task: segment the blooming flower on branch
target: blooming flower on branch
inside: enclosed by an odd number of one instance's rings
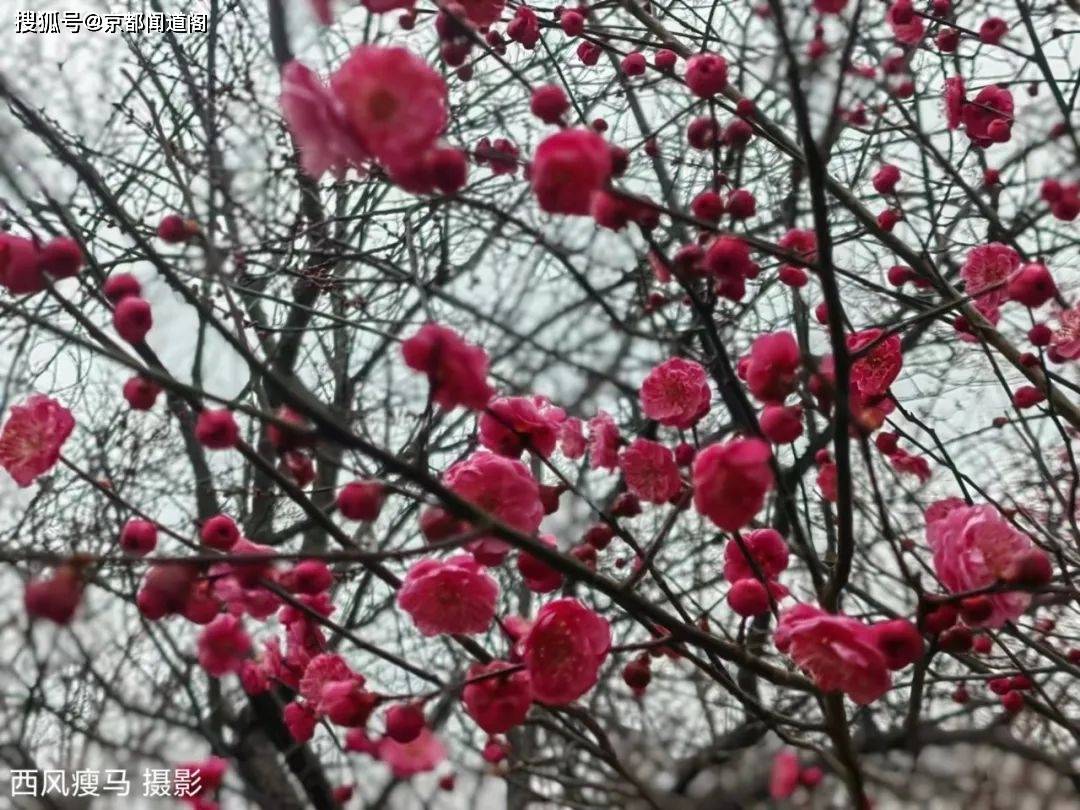
[[[587,692],[597,681],[600,667],[607,656],[611,642],[610,628],[607,621],[574,599],[566,598],[549,602],[540,609],[531,627],[522,642],[522,659],[531,682],[533,694],[537,700],[554,705],[568,704]]]
[[[620,453],[619,464],[630,492],[642,500],[654,503],[664,503],[675,497],[680,491],[682,484],[673,452],[667,447],[659,443],[639,437]]]
[[[773,483],[773,473],[770,465],[771,451],[768,444],[757,438],[733,439],[727,443],[710,445],[696,456],[693,467],[694,499],[695,508],[725,531],[735,531],[748,524],[763,506],[765,496]]]
[[[53,468],[59,459],[61,448],[74,429],[75,421],[70,411],[54,399],[38,394],[32,394],[23,404],[12,406],[8,419],[0,433],[0,464],[11,476],[20,487],[28,487],[39,477]]]
[[[449,410],[460,405],[473,409],[483,408],[491,398],[492,390],[487,382],[488,355],[481,347],[466,343],[457,332],[445,326],[428,323],[402,343],[402,353],[407,366],[428,376],[432,399],[443,408]]]
[[[479,419],[479,441],[483,446],[496,453],[511,458],[518,458],[527,449],[546,459],[555,449],[560,424],[565,418],[565,413],[542,397],[500,397],[491,401]]]
[[[858,704],[865,705],[877,699],[891,688],[891,679],[885,657],[877,646],[872,629],[858,620],[839,614],[831,614],[810,605],[802,604],[788,609],[782,613],[774,635],[775,645],[813,679],[818,688],[825,692],[842,692]]]
[[[408,614],[423,635],[450,634],[472,634],[485,632],[492,623],[499,590],[497,584],[470,555],[458,555],[444,561],[427,559],[415,563],[409,570],[398,592],[397,603]]]
[[[934,568],[943,585],[952,592],[963,592],[987,587],[1009,578],[1011,565],[1035,547],[1030,537],[1016,529],[991,505],[971,506],[951,499],[933,505],[926,513],[926,539],[933,553]],[[1031,600],[1030,594],[1019,591],[989,594],[994,608],[990,616],[976,625],[988,627],[1000,627],[1007,621],[1015,621],[1025,612]]]
[[[641,385],[640,395],[643,411],[647,417],[668,426],[684,429],[694,426],[708,411],[711,399],[711,391],[704,368],[695,361],[675,357],[661,363],[652,369]]]
[[[443,483],[458,495],[480,509],[493,515],[513,528],[528,534],[535,532],[544,516],[544,511],[538,484],[526,466],[516,459],[509,459],[484,451],[478,451],[451,467],[444,476]],[[497,564],[507,553],[509,546],[495,536],[484,536],[469,543],[467,547],[484,564]]]

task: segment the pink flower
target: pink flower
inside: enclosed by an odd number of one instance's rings
[[[527,552],[522,550],[517,557],[517,566],[527,588],[536,593],[548,593],[558,588],[563,583],[563,574]],[[557,549],[557,543],[553,535],[540,535],[540,541],[553,549]]]
[[[584,455],[587,445],[581,420],[571,416],[561,423],[559,430],[559,443],[562,454],[569,459],[577,459]]]
[[[901,172],[899,168],[892,164],[885,163],[874,174],[872,180],[872,184],[876,191],[882,194],[893,194],[898,183],[901,177]]]
[[[218,677],[231,672],[239,672],[251,649],[251,640],[244,628],[242,621],[238,617],[228,614],[221,614],[202,630],[197,641],[198,661],[208,674]]]
[[[59,459],[61,448],[74,429],[75,421],[70,411],[54,399],[38,394],[33,394],[21,405],[12,406],[9,417],[0,434],[0,464],[11,476],[20,487],[28,487],[35,479],[51,470]]]
[[[318,704],[321,700],[324,687],[329,683],[347,680],[356,677],[341,655],[329,653],[322,653],[315,656],[308,661],[299,684],[298,690],[301,696],[313,706]]]
[[[982,88],[974,100],[963,104],[961,115],[966,134],[975,145],[981,148],[986,148],[997,142],[1005,142],[1010,139],[1014,105],[1010,91],[995,84]]]
[[[380,699],[378,695],[365,689],[365,678],[357,674],[345,679],[326,683],[322,688],[319,701],[315,706],[316,711],[337,725],[352,727],[365,725]]]
[[[924,650],[923,638],[918,629],[910,622],[904,619],[896,619],[877,623],[871,626],[876,645],[885,658],[886,664],[891,670],[899,670],[921,658]]]
[[[35,239],[30,239],[0,231],[0,285],[14,295],[34,294],[46,289],[49,279],[61,279],[76,276],[83,263],[83,256],[78,243],[70,237],[57,237],[42,245]]]
[[[227,449],[236,446],[239,440],[239,428],[231,412],[227,408],[219,409],[205,409],[199,413],[195,428],[195,436],[202,445],[210,449]]]
[[[490,734],[504,734],[512,728],[523,723],[532,703],[532,692],[528,673],[520,669],[501,675],[493,675],[514,666],[507,661],[493,661],[488,664],[472,664],[466,673],[469,680],[462,692],[462,700],[468,713],[482,730]]]
[[[492,391],[486,380],[488,369],[488,355],[482,348],[465,342],[453,329],[430,322],[402,343],[402,353],[407,366],[428,376],[433,400],[447,411],[461,405],[473,409],[483,408],[491,398]]]
[[[654,367],[643,381],[640,390],[640,398],[645,416],[662,424],[681,429],[688,429],[698,422],[710,410],[711,392],[705,370],[699,363],[676,356]]]
[[[902,365],[901,341],[899,335],[892,334],[880,341],[865,355],[857,359],[851,366],[850,375],[851,383],[863,397],[874,398],[884,396],[900,372]],[[846,342],[848,352],[853,355],[879,340],[885,332],[879,328],[872,328],[847,335]]]
[[[498,22],[505,6],[505,0],[459,0],[460,5],[462,6],[469,21],[482,28]]]
[[[293,60],[282,69],[282,91],[279,101],[286,124],[294,140],[304,172],[317,180],[328,170],[340,180],[350,167],[361,171],[371,157],[344,114],[343,105],[311,69],[299,62]]]
[[[669,448],[659,443],[639,437],[620,453],[619,464],[630,492],[642,500],[654,503],[665,503],[678,495],[682,485],[674,455]]]
[[[606,620],[574,599],[564,598],[545,604],[539,611],[534,622],[522,643],[522,659],[530,679],[535,699],[554,705],[566,705],[589,691],[597,681],[600,667],[607,656],[611,642],[610,626]]]
[[[698,54],[693,56],[687,61],[685,83],[694,95],[703,98],[709,98],[723,91],[727,85],[728,80],[726,60],[722,56],[715,54]]]
[[[815,261],[817,257],[817,240],[815,231],[808,229],[799,229],[791,228],[778,240],[778,246],[792,253],[806,261]]]
[[[343,115],[366,149],[385,165],[392,166],[408,161],[434,146],[448,119],[446,86],[441,75],[406,48],[362,45],[357,47],[330,78],[330,89],[339,101]]]
[[[1010,277],[1005,292],[1009,300],[1016,301],[1030,308],[1039,308],[1057,294],[1057,289],[1053,276],[1044,264],[1032,262],[1024,265]]]
[[[594,469],[614,469],[618,464],[618,450],[621,440],[618,428],[611,416],[601,409],[588,423],[590,467]]]
[[[45,281],[40,270],[40,255],[38,246],[30,239],[0,231],[0,285],[6,288],[14,295],[38,293],[45,289]]]
[[[750,522],[763,506],[765,495],[773,483],[773,475],[769,462],[772,454],[768,444],[757,438],[744,438],[711,445],[698,454],[693,464],[694,503],[698,512],[706,516],[722,529],[729,531],[738,530]]]
[[[440,634],[472,634],[485,632],[493,621],[499,589],[497,584],[471,556],[462,554],[444,561],[429,559],[416,562],[409,570],[398,592],[397,601],[399,607],[410,615],[414,623],[424,636]]]
[[[762,402],[781,403],[794,390],[801,359],[798,345],[793,335],[788,332],[777,332],[759,336],[753,343],[746,362],[742,368],[744,378],[751,393]]]
[[[544,397],[500,397],[490,402],[479,420],[479,441],[483,446],[496,453],[511,458],[519,458],[523,450],[528,449],[546,459],[555,449],[559,425],[566,415],[562,410],[553,406]]]
[[[946,78],[943,93],[948,128],[952,130],[958,129],[962,121],[963,108],[966,103],[966,96],[964,79],[960,76]]]
[[[787,568],[789,561],[789,549],[779,532],[771,528],[752,530],[744,535],[742,539],[747,551],[761,573],[767,580],[775,579]],[[725,545],[723,574],[726,580],[731,583],[750,578],[758,579],[753,567],[736,539],[729,539]]]
[[[781,444],[792,443],[803,434],[803,414],[802,407],[798,405],[787,406],[772,404],[765,407],[760,416],[759,422],[763,434],[772,444]]]
[[[834,504],[838,499],[838,474],[835,462],[830,460],[820,464],[816,480],[817,485],[824,499]]]
[[[839,614],[831,614],[810,605],[802,604],[788,609],[781,614],[774,636],[775,645],[810,676],[819,689],[825,692],[841,691],[858,704],[866,705],[880,697],[891,688],[891,678],[884,655],[878,648],[872,628],[855,619]]]
[[[975,247],[970,250],[961,271],[961,275],[965,282],[965,293],[974,296],[975,307],[992,322],[996,322],[998,308],[1007,298],[1006,282],[1020,266],[1021,258],[1013,248],[997,242]],[[996,285],[996,289],[988,289]]]
[[[406,779],[416,774],[432,771],[446,758],[445,748],[437,736],[429,728],[424,727],[416,738],[407,743],[400,743],[387,736],[378,741],[377,757],[390,768],[394,777],[398,779]]]
[[[921,456],[912,455],[901,448],[889,455],[889,460],[893,467],[899,472],[913,474],[919,479],[920,483],[925,483],[931,476],[931,471],[928,460]]]
[[[544,515],[538,484],[524,464],[484,451],[478,451],[451,467],[444,476],[443,483],[462,498],[521,532],[531,534],[537,530]],[[486,536],[470,542],[467,547],[475,555],[479,554],[485,564],[497,563],[506,553],[509,547],[505,542],[493,536]]]
[[[509,39],[521,43],[526,50],[532,50],[538,41],[540,33],[538,16],[528,5],[519,5],[516,10],[514,16],[506,26],[506,34]]]
[[[605,140],[591,130],[567,129],[550,136],[539,145],[533,159],[531,176],[532,188],[542,209],[549,213],[589,215],[592,195],[607,184],[612,172],[612,160],[610,150]]]
[[[914,12],[911,0],[896,0],[887,11],[886,18],[896,40],[901,43],[908,45],[916,45],[921,41],[925,28],[925,24],[923,18]]]
[[[758,267],[751,259],[750,246],[743,240],[737,237],[723,236],[715,239],[710,243],[704,258],[704,266],[722,283],[738,285],[745,279],[753,277]]]
[[[787,799],[792,796],[798,786],[800,768],[797,756],[793,750],[786,748],[778,752],[774,757],[770,774],[769,785],[769,793],[771,798],[775,800]]]
[[[1080,304],[1072,308],[1064,310],[1059,314],[1060,327],[1053,333],[1050,345],[1053,351],[1063,359],[1070,360],[1080,358]]]
[[[308,704],[302,704],[294,701],[285,706],[282,713],[283,722],[294,740],[299,743],[305,743],[313,737],[317,721],[317,717],[312,707]]]
[[[83,593],[83,582],[77,569],[70,565],[60,565],[51,576],[29,581],[25,586],[23,602],[27,615],[33,618],[44,618],[61,625],[69,623],[78,607]]]
[[[986,587],[1007,578],[1011,564],[1035,547],[1031,539],[1008,523],[992,505],[968,506],[951,498],[947,504],[936,504],[926,512],[926,539],[933,552],[934,568],[942,584],[952,592],[963,592]],[[1007,621],[1014,621],[1025,612],[1031,600],[1030,595],[1022,591],[989,594],[994,608],[992,614],[977,626],[1000,627]]]

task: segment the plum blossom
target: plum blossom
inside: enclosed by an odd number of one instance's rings
[[[885,657],[878,647],[871,627],[842,614],[831,614],[811,605],[801,604],[785,610],[781,615],[773,637],[777,648],[789,657],[825,692],[841,691],[858,704],[866,705],[879,698],[891,688],[891,678]]]
[[[1021,265],[1021,257],[1012,247],[996,242],[977,246],[969,251],[961,271],[961,276],[965,282],[965,292],[974,297],[975,306],[992,324],[998,321],[998,308],[1007,298],[1006,282]]]
[[[750,392],[761,401],[769,403],[781,403],[794,390],[800,365],[800,351],[794,336],[789,332],[777,332],[759,336],[754,340],[749,353],[740,366],[741,375],[745,379]]]
[[[757,438],[744,438],[710,445],[696,456],[693,467],[694,505],[698,512],[706,516],[722,529],[729,531],[738,530],[750,522],[763,506],[765,495],[773,483],[773,473],[770,465],[771,451],[768,444]]]
[[[962,76],[954,76],[946,79],[944,84],[943,95],[946,115],[947,125],[950,130],[958,129],[962,122],[963,109],[966,103],[966,96],[965,83]]]
[[[618,464],[618,450],[621,440],[619,429],[611,416],[603,410],[599,410],[596,416],[588,421],[590,468],[595,469],[614,469]]]
[[[500,397],[491,401],[479,420],[479,440],[482,445],[495,453],[511,458],[518,458],[526,448],[546,459],[554,451],[559,433],[559,426],[565,418],[565,412],[554,406],[544,397]]]
[[[680,491],[682,484],[673,452],[661,443],[638,437],[619,455],[619,465],[630,491],[642,500],[654,503],[664,503],[675,497]]]
[[[568,704],[590,690],[597,681],[600,667],[607,656],[611,643],[610,627],[607,621],[575,599],[565,598],[546,603],[538,612],[535,620],[522,642],[522,659],[531,682],[533,695],[537,700],[554,705]]]
[[[691,428],[709,411],[711,392],[705,370],[699,363],[675,356],[654,367],[643,381],[640,390],[640,398],[645,416],[667,426],[683,429]]]
[[[446,85],[439,73],[406,48],[363,45],[357,47],[330,78],[330,88],[340,102],[345,119],[350,123],[365,147],[383,164],[393,166],[432,147],[448,121]]]
[[[898,472],[911,474],[917,477],[922,484],[931,478],[931,470],[929,463],[925,457],[914,455],[902,449],[899,449],[889,455],[889,462]]]
[[[709,98],[724,90],[728,82],[728,67],[726,61],[721,55],[706,53],[694,55],[687,61],[685,79],[685,83],[694,95],[703,98]]]
[[[981,90],[972,101],[965,102],[962,107],[961,115],[965,133],[975,146],[986,149],[996,143],[1006,142],[1010,140],[1014,106],[1012,95],[1006,88],[995,85],[989,85]]]
[[[12,295],[25,295],[38,293],[47,288],[49,279],[61,279],[75,276],[82,266],[83,258],[79,244],[69,237],[57,237],[42,245],[36,238],[32,239],[0,231],[0,287],[5,287]]]
[[[774,757],[770,773],[769,786],[770,797],[775,800],[787,799],[792,796],[798,786],[800,768],[797,755],[792,749],[786,748],[778,752]]]
[[[926,539],[933,553],[934,568],[943,585],[952,592],[963,592],[987,587],[1007,578],[1011,564],[1036,547],[1030,537],[1016,529],[991,505],[969,506],[955,499],[933,505],[926,513]],[[995,628],[1022,615],[1030,604],[1031,596],[1025,592],[1011,591],[989,594],[994,609],[989,617],[976,625]]]
[[[904,45],[917,45],[922,39],[925,29],[925,23],[922,17],[915,13],[911,0],[896,0],[887,11],[886,18],[896,40]]]
[[[345,117],[342,103],[309,67],[293,60],[283,68],[280,104],[285,121],[293,137],[299,156],[301,168],[310,176],[317,179],[328,171],[337,179],[343,178],[350,167],[361,172],[372,158]]]
[[[450,410],[460,405],[472,409],[482,409],[492,397],[492,391],[487,382],[488,356],[482,348],[465,342],[457,332],[445,326],[429,323],[402,343],[402,354],[407,366],[426,375],[430,382],[432,399],[441,407]]]
[[[462,700],[468,713],[482,730],[490,734],[504,734],[514,727],[523,723],[532,703],[532,692],[528,673],[506,661],[493,661],[486,665],[477,663],[470,666],[467,673],[468,682],[462,690]]]
[[[23,605],[30,618],[44,618],[61,625],[69,623],[78,607],[83,593],[83,581],[77,569],[71,565],[61,565],[49,576],[33,580],[27,583],[24,592]]]
[[[493,621],[499,589],[498,585],[470,555],[458,555],[443,561],[429,559],[416,562],[409,570],[398,592],[397,605],[410,615],[420,632],[426,636],[441,634],[472,634],[485,632]]]
[[[569,417],[561,423],[558,436],[559,446],[562,453],[567,459],[578,459],[584,455],[587,447],[587,442],[585,437],[581,420],[574,417]]]
[[[791,228],[778,240],[778,246],[794,254],[803,260],[809,262],[817,261],[817,239],[815,230]]]
[[[477,26],[482,28],[498,22],[505,7],[505,0],[459,0],[461,6],[464,10],[468,20]]]
[[[393,172],[422,158],[435,144],[448,119],[446,86],[441,76],[407,48],[369,45],[361,45],[336,69],[326,86],[308,67],[295,61],[283,68],[281,103],[283,115],[299,149],[303,171],[316,179],[328,170],[340,179],[350,167],[362,170],[373,158]]]
[[[535,532],[543,519],[544,511],[538,484],[526,466],[517,460],[505,458],[486,451],[478,451],[451,467],[443,477],[443,483],[456,494],[480,509],[493,515],[513,528],[528,534]],[[469,543],[467,547],[484,564],[497,564],[510,548],[505,542],[493,536],[484,536]]]
[[[884,396],[893,382],[899,374],[902,366],[901,338],[896,334],[885,335],[884,329],[872,328],[846,336],[847,351],[853,355],[873,345],[868,352],[853,362],[850,371],[850,382],[863,397],[873,398]]]
[[[1050,346],[1053,352],[1059,357],[1066,360],[1074,360],[1080,357],[1080,304],[1071,308],[1063,310],[1059,315],[1059,327],[1052,334]]]
[[[741,300],[745,294],[745,281],[756,276],[759,266],[751,260],[750,246],[743,240],[736,237],[722,236],[713,240],[706,251],[703,262],[704,267],[716,278],[716,293],[735,302]]]
[[[197,643],[199,663],[208,674],[218,677],[231,672],[238,672],[251,650],[251,640],[238,617],[223,613],[206,626],[199,636]]]
[[[344,681],[353,678],[354,674],[342,656],[332,653],[322,653],[313,657],[308,661],[298,685],[298,691],[302,697],[312,705],[317,705],[321,700],[324,687],[330,683]]]
[[[414,775],[435,770],[446,757],[446,750],[439,738],[428,728],[424,727],[416,738],[407,743],[400,743],[388,736],[381,738],[378,743],[377,750],[378,758],[391,769],[393,776],[398,779],[407,779]]]
[[[612,160],[610,150],[604,139],[592,131],[583,129],[566,129],[548,137],[538,147],[533,159],[531,176],[532,188],[542,209],[546,212],[588,216],[593,195],[607,184],[612,172]]]
[[[723,572],[726,580],[733,583],[743,579],[754,578],[758,576],[744,551],[743,546],[757,568],[767,580],[774,580],[787,568],[789,561],[789,548],[779,532],[771,528],[765,528],[748,532],[742,536],[742,545],[735,539],[728,540],[725,546]]]
[[[59,460],[61,448],[74,429],[75,421],[70,411],[56,400],[40,394],[32,394],[23,404],[12,406],[8,419],[0,433],[0,464],[11,476],[20,487],[28,487],[40,476],[48,472]]]
[[[517,559],[517,566],[527,588],[536,593],[548,593],[558,588],[563,583],[563,574],[526,551],[521,551]],[[540,535],[540,541],[553,549],[557,549],[557,543],[555,537],[551,535]]]

